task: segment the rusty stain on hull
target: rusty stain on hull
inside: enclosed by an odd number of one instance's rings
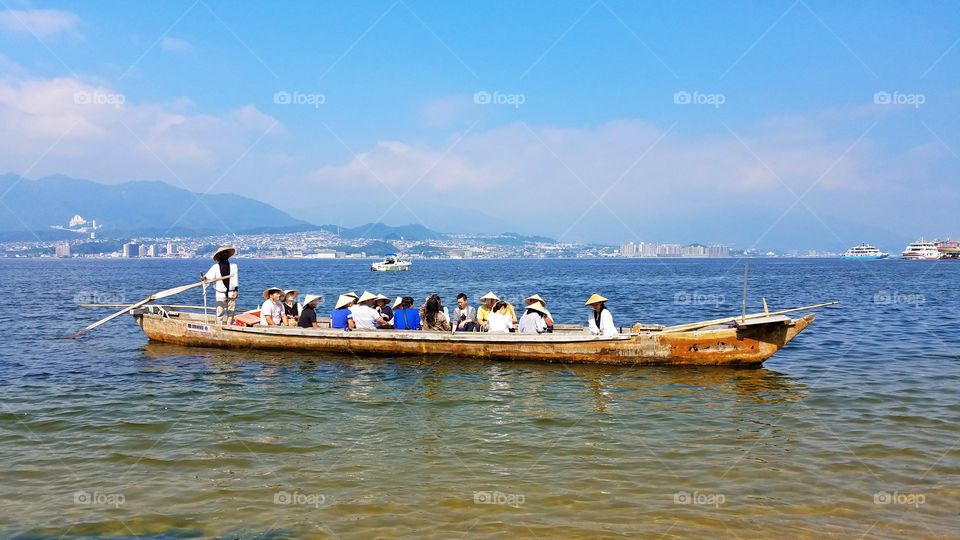
[[[787,321],[739,328],[725,326],[686,332],[663,333],[647,331],[611,337],[590,336],[584,332],[568,331],[540,335],[385,331],[347,332],[329,329],[304,329],[289,327],[223,327],[205,323],[202,315],[179,313],[171,317],[148,313],[135,313],[134,318],[150,340],[186,346],[278,350],[292,350],[386,356],[403,355],[438,355],[492,359],[522,359],[552,362],[571,362],[601,364],[722,365],[759,365],[782,348],[814,320],[813,314]]]

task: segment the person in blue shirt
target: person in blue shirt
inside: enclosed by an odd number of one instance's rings
[[[398,330],[420,330],[422,326],[419,311],[413,307],[414,299],[408,296],[402,298],[399,308],[394,308],[394,328]]]
[[[334,309],[331,313],[331,328],[349,330],[355,327],[349,307],[353,305],[355,300],[351,295],[340,295]]]

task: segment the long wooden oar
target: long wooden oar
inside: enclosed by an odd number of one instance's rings
[[[106,303],[102,304],[78,304],[77,307],[84,308],[121,308],[130,307],[130,304],[110,303]],[[205,306],[199,305],[189,305],[167,304],[162,304],[162,306],[166,308],[183,309],[203,310]]]
[[[105,323],[146,304],[153,301],[178,294],[199,286],[210,283],[204,279],[195,283],[189,284],[157,292],[145,299],[129,306],[78,331],[70,337],[74,339],[87,332]],[[217,278],[217,280],[230,278],[234,276],[232,275],[221,278]]]
[[[747,320],[770,316],[781,315],[794,312],[811,310],[840,303],[837,301],[832,301],[824,303],[772,312],[765,312],[729,317],[718,319],[677,325],[664,328],[661,333],[688,331],[710,326],[732,322],[739,320]]]

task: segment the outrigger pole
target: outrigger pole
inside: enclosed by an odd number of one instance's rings
[[[87,332],[105,323],[146,304],[153,301],[182,293],[188,290],[209,283],[205,279],[198,282],[160,291],[139,302],[131,305],[78,331],[69,337],[74,339]],[[232,278],[232,275],[212,280],[214,281]]]
[[[738,320],[743,321],[765,317],[781,315],[802,311],[807,311],[841,303],[838,300],[829,302],[806,306],[771,312],[768,311],[750,314],[743,314],[736,316],[712,320],[677,325],[663,328],[660,333],[680,332],[699,329],[704,327],[733,322]]]

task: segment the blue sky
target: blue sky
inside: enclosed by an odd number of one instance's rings
[[[956,212],[932,210],[960,204],[960,137],[956,128],[960,96],[960,5],[948,3],[706,2],[427,3],[414,1],[277,5],[202,0],[151,4],[111,2],[5,2],[0,3],[0,130],[10,143],[0,154],[0,169],[33,178],[58,173],[106,182],[154,178],[197,191],[234,192],[258,198],[316,223],[419,222],[444,231],[522,231],[569,240],[719,242],[748,246],[840,248],[863,240],[892,245],[914,236],[960,236]]]

